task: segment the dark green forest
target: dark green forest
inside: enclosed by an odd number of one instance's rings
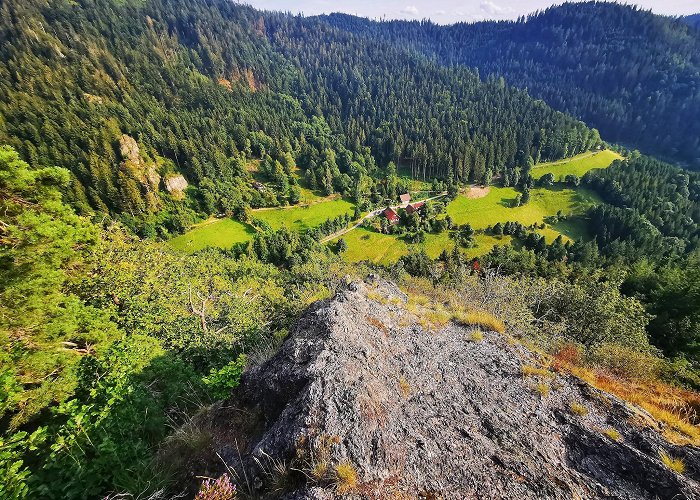
[[[503,76],[508,84],[525,89],[551,106],[577,117],[599,130],[606,140],[625,144],[650,153],[700,169],[700,58],[700,33],[679,19],[656,15],[636,7],[606,2],[565,3],[514,21],[486,22],[440,26],[427,21],[415,22],[400,21],[374,22],[341,14],[323,17],[330,24],[375,40],[389,40],[393,43],[408,46],[449,67],[463,65],[477,68],[482,76],[493,75]]]
[[[694,14],[692,15],[683,17],[683,21],[692,26],[700,29],[700,14]]]
[[[246,207],[264,205],[251,187],[244,168],[245,159],[270,155],[276,159],[290,152],[313,186],[331,192],[355,193],[364,176],[377,177],[388,162],[410,157],[416,175],[462,180],[485,177],[486,171],[524,164],[528,156],[538,160],[558,159],[581,152],[601,143],[597,132],[491,77],[483,82],[473,70],[441,67],[422,57],[377,41],[363,39],[328,26],[321,21],[261,12],[223,0],[119,2],[113,0],[3,2],[0,35],[0,113],[0,143],[8,143],[33,164],[61,166],[73,172],[70,200],[82,213],[98,212],[118,214],[150,235],[155,225],[180,233],[197,213],[244,212]],[[160,188],[168,178],[179,173],[195,188],[184,205]],[[133,137],[138,147],[128,147]]]
[[[501,279],[510,304],[527,318],[503,318],[504,323],[528,322],[523,339],[552,354],[563,345],[579,349],[585,366],[637,384],[640,380],[669,391],[700,391],[700,174],[624,147],[630,144],[689,165],[697,159],[700,138],[697,35],[677,21],[620,5],[564,5],[516,22],[439,27],[428,23],[372,23],[345,16],[313,18],[263,12],[225,0],[12,0],[0,2],[0,498],[172,498],[183,491],[196,492],[206,466],[196,460],[208,442],[191,424],[198,414],[230,395],[247,366],[256,366],[275,353],[297,318],[310,304],[333,296],[346,281],[378,273],[394,281],[457,294],[466,287]],[[468,224],[458,227],[423,208],[393,230],[450,231],[454,241],[436,260],[412,244],[410,253],[391,265],[351,264],[342,259],[347,243],[321,244],[320,240],[409,189],[411,176],[452,199],[471,182],[516,188],[519,204],[527,204],[534,187],[590,190],[600,202],[585,213],[552,217],[586,227],[586,239],[547,243],[534,227],[512,221],[487,228],[490,235],[514,237],[478,259],[467,259],[463,251],[475,234]],[[354,217],[346,213],[300,232],[254,222],[250,209],[299,204],[302,184],[322,196],[338,193],[356,204]],[[181,253],[162,242],[212,214],[252,223],[253,239],[230,248]],[[624,159],[582,176],[532,178],[533,164],[611,146],[603,141],[623,141]],[[683,422],[698,427],[700,409],[684,407]],[[265,192],[258,190],[250,165],[269,182]],[[603,136],[574,116],[607,131]]]

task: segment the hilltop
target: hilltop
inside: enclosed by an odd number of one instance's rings
[[[193,474],[209,476],[227,471],[236,477],[240,488],[262,498],[331,498],[348,494],[360,498],[571,498],[699,498],[700,448],[668,444],[660,434],[660,425],[644,411],[596,389],[569,374],[548,368],[544,357],[500,332],[504,325],[486,316],[435,326],[398,287],[381,279],[371,278],[364,282],[352,282],[332,299],[315,304],[300,319],[276,355],[248,373],[230,398],[193,422],[189,429],[210,436],[210,448],[190,457]],[[662,464],[660,452],[682,459],[687,469],[682,477]]]
[[[556,109],[566,112],[599,129],[605,140],[623,143],[649,154],[654,154],[700,168],[700,121],[696,120],[700,113],[700,34],[679,19],[657,15],[638,7],[608,2],[577,2],[554,6],[512,22],[484,22],[443,26],[427,22],[390,21],[375,22],[342,14],[335,14],[324,18],[329,24],[366,37],[412,48],[449,67],[462,65],[478,68],[479,74],[502,76],[507,83],[524,89]]]

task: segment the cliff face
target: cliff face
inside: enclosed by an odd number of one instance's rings
[[[538,355],[494,332],[478,332],[451,324],[438,331],[426,331],[405,306],[406,297],[394,285],[382,283],[354,283],[333,299],[314,306],[302,317],[275,357],[247,373],[230,400],[211,411],[201,424],[212,434],[219,459],[211,461],[205,473],[213,476],[223,460],[238,476],[240,488],[251,490],[256,497],[327,498],[346,494],[366,498],[699,498],[700,449],[669,445],[661,436],[657,425],[647,414],[570,376],[542,370]],[[659,452],[684,459],[687,472],[680,476],[663,465]]]

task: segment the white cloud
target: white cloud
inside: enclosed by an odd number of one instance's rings
[[[405,15],[413,16],[417,16],[419,12],[418,8],[414,5],[409,5],[405,7],[400,11],[400,12]]]
[[[435,10],[435,15],[439,16],[443,16],[446,15],[446,11],[441,9],[436,11]]]
[[[488,14],[493,15],[501,14],[504,10],[503,8],[493,2],[489,0],[483,0],[480,5],[480,9]]]

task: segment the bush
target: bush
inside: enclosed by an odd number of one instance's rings
[[[603,344],[593,348],[587,359],[588,362],[597,368],[603,369],[612,375],[630,380],[641,380],[648,381],[656,379],[658,376],[662,360],[646,351],[642,351],[616,344]]]
[[[233,389],[234,389],[240,384],[240,380],[247,363],[247,358],[245,354],[240,354],[237,359],[231,362],[219,369],[212,369],[210,375],[204,378],[203,381],[208,388],[212,396],[218,399],[224,399],[228,397]]]

